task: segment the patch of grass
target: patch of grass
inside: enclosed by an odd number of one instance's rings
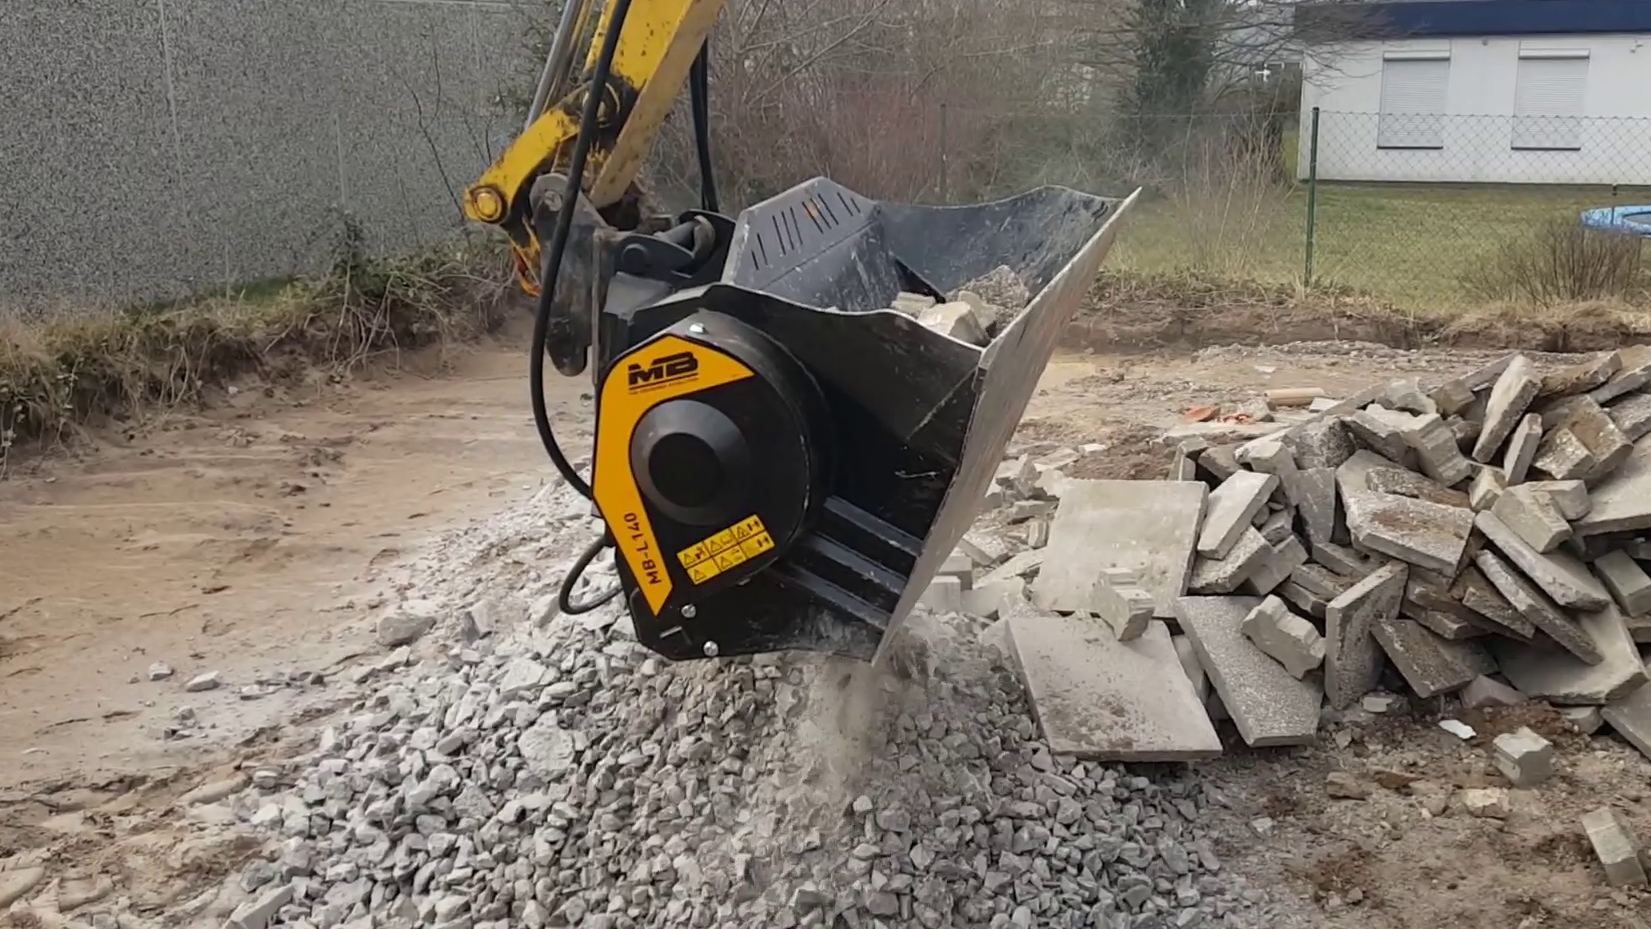
[[[368,260],[355,248],[344,252],[329,274],[317,280],[257,285],[235,293],[125,311],[33,320],[0,316],[0,476],[10,450],[25,440],[57,441],[82,424],[107,416],[124,417],[198,401],[206,390],[252,370],[279,377],[314,366],[342,372],[386,354],[470,337],[494,326],[494,310],[509,281],[508,262],[495,249],[456,247],[403,260]]]
[[[1526,239],[1541,225],[1561,219],[1574,222],[1583,209],[1616,204],[1651,203],[1651,188],[1611,188],[1408,184],[1360,185],[1321,183],[1318,190],[1314,282],[1347,285],[1372,294],[1410,312],[1453,314],[1481,303],[1463,282],[1498,255],[1509,241]],[[1205,201],[1189,203],[1172,199],[1143,202],[1123,233],[1112,263],[1117,267],[1148,272],[1206,268],[1210,227],[1232,222],[1224,208]],[[1300,282],[1304,271],[1307,199],[1305,185],[1271,188],[1261,200],[1251,191],[1244,199],[1263,204],[1251,210],[1238,234],[1226,237],[1225,246],[1231,252],[1218,269],[1269,282]]]

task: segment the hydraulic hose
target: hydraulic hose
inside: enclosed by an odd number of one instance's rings
[[[696,150],[701,184],[701,202],[703,210],[714,213],[719,212],[718,198],[715,183],[710,142],[709,79],[709,39],[707,38],[692,65],[690,76],[690,94]]]
[[[587,499],[592,497],[591,485],[574,469],[555,438],[544,395],[544,357],[553,314],[556,286],[571,232],[577,201],[583,189],[583,176],[596,131],[600,106],[609,77],[619,38],[632,0],[614,0],[613,12],[587,89],[578,132],[569,164],[568,187],[559,210],[540,284],[541,289],[532,335],[530,363],[530,397],[535,425],[541,442],[556,468],[572,488]]]

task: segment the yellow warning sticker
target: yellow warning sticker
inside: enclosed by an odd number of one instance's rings
[[[754,515],[697,543],[678,552],[678,558],[694,584],[702,584],[727,571],[774,548],[774,542],[760,518]]]

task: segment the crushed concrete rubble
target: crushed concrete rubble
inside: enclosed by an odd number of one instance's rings
[[[570,491],[513,512],[487,548],[520,565],[547,551],[569,554],[500,590],[463,579],[435,610],[436,626],[357,688],[353,705],[278,769],[197,794],[186,815],[255,854],[202,896],[174,904],[151,924],[206,928],[475,929],[679,926],[1133,926],[1230,927],[1271,924],[1270,892],[1223,866],[1212,808],[1227,802],[1193,770],[1131,769],[1080,755],[1115,756],[1128,739],[1162,760],[1212,758],[1222,746],[1163,620],[1126,643],[1092,619],[1041,612],[1021,595],[1008,613],[1010,656],[981,641],[978,618],[917,609],[901,631],[899,669],[796,653],[670,664],[639,646],[617,603],[539,625],[522,617],[470,642],[459,633],[465,604],[485,597],[528,605],[558,580],[589,530],[588,513]],[[1013,560],[1013,549],[974,534],[965,552],[984,574]],[[1074,675],[1048,697],[1008,666]],[[1107,730],[1083,710],[1090,699],[1122,701]],[[585,579],[594,592],[614,582],[613,566],[597,561]],[[73,918],[117,925],[112,915],[81,910]],[[1071,700],[1064,723],[1049,705]]]

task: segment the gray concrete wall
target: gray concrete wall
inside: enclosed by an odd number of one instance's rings
[[[520,127],[498,102],[507,91],[522,92],[529,22],[545,17],[543,3],[530,0],[0,0],[0,310],[81,311],[180,297],[233,284],[319,271],[335,252],[341,207],[359,219],[374,253],[403,253],[439,242],[463,226],[458,197]]]

